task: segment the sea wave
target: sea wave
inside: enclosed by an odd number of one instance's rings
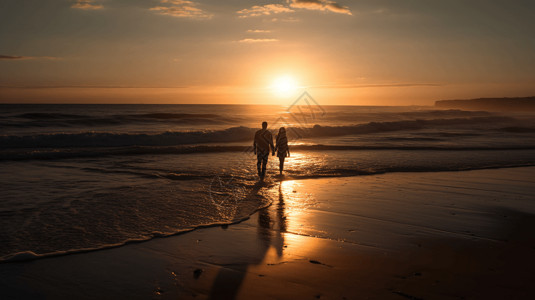
[[[1,118],[0,127],[12,128],[15,127],[19,128],[46,127],[68,127],[91,126],[95,127],[136,124],[153,123],[166,123],[180,125],[184,124],[191,125],[205,125],[236,124],[243,120],[241,118],[218,114],[205,114],[183,113],[158,113],[136,114],[118,114],[106,116],[76,114],[32,112],[34,113],[26,113],[9,116],[4,116]]]
[[[22,113],[24,114],[19,114],[12,117],[18,118],[35,120],[39,120],[64,119],[71,119],[80,118],[84,119],[91,118],[90,116],[86,115],[75,114],[55,113]]]
[[[509,117],[491,116],[489,117],[453,118],[451,119],[429,119],[409,120],[385,122],[372,122],[351,126],[324,126],[316,125],[310,129],[302,131],[306,134],[314,136],[337,136],[357,134],[365,134],[387,132],[410,130],[419,130],[440,127],[454,127],[470,125],[483,125],[505,123],[510,122],[514,122],[515,118]]]
[[[535,128],[533,127],[532,127],[512,126],[511,127],[507,127],[501,128],[502,131],[514,133],[535,133]]]
[[[343,168],[330,166],[328,167],[313,167],[311,173],[311,169],[303,170],[286,170],[285,177],[275,177],[276,181],[326,178],[335,177],[348,177],[393,173],[426,172],[438,172],[461,171],[488,169],[525,167],[535,166],[535,162],[527,161],[521,162],[481,163],[460,166],[452,164],[436,166],[434,165],[412,165],[394,166],[360,167],[356,166],[352,168],[350,167]],[[183,173],[169,173],[162,170],[159,172],[136,172],[135,174],[142,177],[149,177],[172,180],[172,181],[195,180],[210,180],[218,177],[225,182],[245,182],[252,179],[242,174],[218,174],[200,173],[196,174],[191,172]],[[102,169],[93,169],[89,171],[100,173],[125,173],[120,170],[113,171]]]
[[[41,160],[50,160],[76,158],[92,158],[118,155],[122,156],[133,155],[146,155],[187,154],[236,152],[245,153],[252,153],[252,147],[240,145],[226,146],[215,145],[211,146],[205,145],[193,145],[189,146],[138,146],[103,148],[64,148],[38,149],[12,149],[0,151],[0,161]],[[428,151],[493,151],[516,150],[535,150],[535,145],[510,145],[498,146],[494,145],[476,146],[467,146],[459,145],[455,146],[441,145],[383,145],[379,146],[367,145],[330,145],[314,144],[312,145],[292,145],[292,151],[354,151],[377,150],[388,150],[411,151],[417,150]]]
[[[209,143],[221,143],[242,142],[251,140],[257,129],[242,126],[218,130],[190,131],[170,131],[154,134],[134,133],[94,132],[39,134],[22,136],[8,135],[0,136],[0,149],[19,148],[54,148],[77,147],[114,147],[137,146],[170,146]],[[513,123],[516,119],[508,117],[491,116],[485,117],[420,120],[412,120],[385,122],[376,122],[347,126],[327,126],[315,125],[311,127],[287,127],[289,139],[295,139],[313,137],[332,137],[348,135],[366,134],[410,130],[418,130],[434,128],[487,125],[504,124]]]
[[[156,232],[137,239],[130,239],[117,243],[109,244],[105,244],[89,248],[85,248],[64,250],[42,253],[36,253],[33,251],[23,251],[5,255],[0,257],[0,264],[5,263],[9,263],[30,261],[38,259],[84,253],[107,249],[119,247],[131,244],[145,242],[157,238],[163,238],[186,233],[198,229],[220,226],[237,224],[246,220],[253,214],[259,210],[271,205],[271,201],[267,205],[261,206],[248,214],[227,222],[217,222],[197,225],[189,228],[182,229],[178,229],[170,233]]]
[[[169,131],[156,134],[137,134],[106,132],[59,133],[49,134],[42,134],[22,136],[0,136],[0,149],[13,148],[52,148],[75,147],[110,147],[133,146],[166,146],[205,143],[220,143],[242,141],[247,139],[251,139],[255,129],[244,127],[233,127],[223,130],[195,131],[181,131],[173,132]]]

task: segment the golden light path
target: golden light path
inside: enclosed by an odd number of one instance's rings
[[[273,205],[269,208],[259,212],[259,231],[262,240],[267,240],[268,244],[264,256],[260,265],[278,263],[285,260],[299,259],[303,259],[309,251],[317,250],[318,239],[311,238],[307,235],[310,224],[308,209],[313,208],[316,203],[314,197],[308,191],[304,191],[301,182],[292,180],[280,181],[277,187],[273,190],[275,198]],[[287,247],[293,250],[289,256],[284,251]],[[254,269],[255,265],[250,267]]]

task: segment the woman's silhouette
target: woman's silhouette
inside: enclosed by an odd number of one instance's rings
[[[289,150],[287,137],[285,128],[281,127],[278,134],[276,138],[276,146],[275,148],[277,152],[277,157],[278,155],[280,163],[279,168],[280,174],[281,176],[284,168],[284,165],[285,157],[290,156],[290,152]]]

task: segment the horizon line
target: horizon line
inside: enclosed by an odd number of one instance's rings
[[[5,102],[0,102],[0,105],[230,105],[265,106],[289,106],[291,105],[271,104],[255,104],[233,103],[138,103],[75,103],[57,103],[45,102],[41,103],[37,102],[27,103]],[[362,105],[354,104],[356,105],[338,104],[323,104],[320,106],[351,106],[374,107],[397,107],[420,106],[424,107],[431,106],[436,106],[434,105],[419,105],[415,104],[401,105]],[[298,106],[309,106],[307,105],[295,105]]]

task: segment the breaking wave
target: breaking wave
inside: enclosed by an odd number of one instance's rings
[[[96,127],[134,124],[157,123],[200,125],[235,124],[243,120],[239,118],[216,114],[171,113],[124,114],[120,115],[100,116],[77,114],[53,113],[41,113],[34,112],[19,114],[7,117],[0,117],[0,127],[16,127],[20,128],[43,127],[66,127],[89,126],[96,126]]]
[[[79,147],[114,147],[137,146],[171,146],[210,143],[222,143],[243,142],[251,140],[257,128],[240,126],[219,130],[191,131],[169,131],[155,134],[131,133],[95,132],[40,134],[21,136],[0,136],[0,149],[21,148],[50,148]],[[489,116],[487,117],[455,118],[451,119],[410,120],[387,122],[371,122],[363,124],[348,126],[324,126],[316,125],[308,128],[292,127],[287,128],[290,139],[314,137],[332,137],[348,135],[365,134],[410,130],[419,130],[432,128],[482,125],[507,124],[516,120],[509,117]],[[159,117],[166,117],[161,114],[150,114]],[[509,131],[515,127],[505,127]]]

